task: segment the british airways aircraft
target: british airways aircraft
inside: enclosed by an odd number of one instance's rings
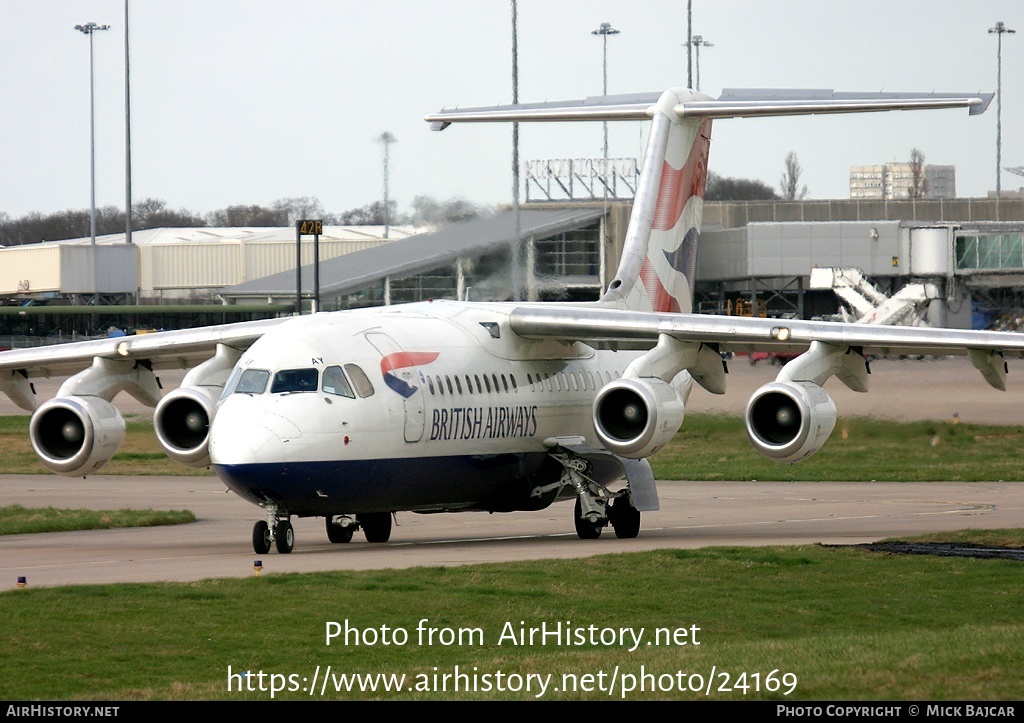
[[[715,316],[691,313],[691,300],[712,123],[717,118],[967,107],[972,114],[984,111],[991,94],[843,94],[826,91],[727,91],[717,100],[688,90],[671,89],[661,94],[599,97],[579,101],[443,111],[426,119],[438,130],[457,122],[649,119],[651,130],[620,266],[601,300],[582,304],[444,301],[336,312],[0,353],[0,391],[31,412],[30,440],[43,465],[59,474],[78,478],[96,472],[115,454],[124,437],[124,420],[110,401],[122,390],[155,407],[154,428],[167,455],[188,466],[211,466],[228,487],[266,512],[253,528],[254,551],[289,553],[295,545],[291,517],[323,516],[330,541],[346,544],[360,528],[368,542],[386,542],[394,513],[540,510],[559,500],[575,500],[575,528],[580,538],[597,538],[608,525],[620,539],[638,536],[641,512],[658,509],[658,492],[647,460],[678,433],[693,383],[717,395],[726,392],[726,370],[721,351],[781,350],[802,352],[750,398],[746,411],[747,436],[760,453],[779,462],[797,462],[821,449],[836,424],[836,406],[821,385],[832,376],[856,391],[868,391],[867,353],[967,354],[988,384],[1005,390],[1005,357],[1024,353],[1024,336],[1019,334]],[[36,406],[32,377],[69,376],[53,399]],[[179,388],[162,396],[156,373],[166,368],[191,368]],[[647,351],[612,351],[605,342],[646,342]]]

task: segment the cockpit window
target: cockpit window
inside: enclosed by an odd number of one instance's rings
[[[234,391],[235,393],[262,394],[265,390],[270,375],[269,371],[254,369],[250,369],[242,372]]]
[[[238,382],[239,378],[242,373],[242,369],[236,366],[233,370],[222,391],[222,394],[220,398],[222,400],[233,393]]]
[[[344,368],[358,395],[362,398],[371,397],[374,393],[374,389],[372,384],[362,369],[358,366],[354,364],[346,364]]]
[[[318,372],[313,368],[301,369],[282,370],[275,373],[270,393],[303,392],[311,392],[317,390]]]
[[[330,366],[325,369],[323,375],[321,388],[323,392],[334,395],[351,398],[355,398],[355,395],[349,382],[340,366]]]

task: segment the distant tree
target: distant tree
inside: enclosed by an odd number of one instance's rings
[[[132,224],[133,230],[142,230],[158,228],[177,228],[206,226],[206,220],[201,216],[185,209],[171,210],[163,200],[147,198],[132,204],[133,213]]]
[[[707,178],[705,194],[705,200],[710,201],[745,200],[770,200],[778,197],[772,187],[760,181],[749,179],[723,177],[709,171]]]
[[[802,172],[802,168],[794,151],[792,151],[786,156],[785,163],[785,168],[780,180],[780,185],[783,199],[788,200],[796,200],[804,198],[807,194],[807,185],[801,187],[799,183]]]
[[[209,225],[223,227],[281,227],[289,225],[288,212],[282,209],[268,208],[258,205],[237,205],[211,212],[207,218]]]
[[[358,226],[365,225],[384,225],[385,221],[384,206],[382,201],[375,201],[364,206],[346,211],[340,214],[333,214],[327,219],[329,223],[340,225]],[[397,214],[397,204],[393,201],[389,201],[390,212],[389,217],[391,225],[404,223],[405,219]]]
[[[455,196],[445,201],[439,201],[431,196],[421,195],[415,197],[412,202],[413,211],[409,220],[412,224],[438,224],[464,221],[489,215],[494,210],[489,207],[477,204]]]
[[[37,211],[16,219],[10,219],[0,224],[0,245],[11,246],[84,237],[90,235],[90,210],[66,210],[43,215]],[[123,214],[113,207],[97,208],[97,233],[101,235],[107,233],[116,224],[118,216],[123,227]]]
[[[444,217],[442,206],[434,197],[426,195],[417,195],[412,202],[412,207],[411,222],[415,224],[436,224],[441,222]]]
[[[280,199],[272,204],[272,208],[278,211],[282,211],[287,214],[288,225],[294,225],[298,220],[307,219],[324,219],[326,214],[319,198],[306,196],[307,197],[293,197]]]
[[[911,180],[908,189],[908,196],[915,199],[924,197],[928,189],[928,184],[925,175],[925,157],[923,152],[917,148],[913,148],[910,155],[910,164]]]

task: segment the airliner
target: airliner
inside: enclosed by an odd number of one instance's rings
[[[1005,333],[718,316],[693,313],[691,301],[712,123],[723,118],[955,108],[981,113],[992,99],[990,94],[837,93],[830,91],[726,91],[718,99],[682,88],[661,93],[595,97],[577,101],[444,110],[425,119],[438,131],[454,123],[504,121],[649,120],[649,137],[621,261],[614,278],[598,301],[582,303],[473,302],[446,300],[284,318],[0,353],[0,390],[32,414],[29,436],[42,465],[58,474],[80,478],[99,471],[123,442],[125,424],[111,400],[122,390],[154,408],[154,431],[167,455],[185,465],[213,468],[229,489],[264,510],[251,532],[254,551],[290,553],[295,545],[292,517],[322,517],[329,541],[348,544],[359,529],[368,542],[387,542],[395,513],[540,511],[558,500],[574,501],[574,526],[579,538],[595,539],[609,526],[619,539],[639,535],[641,512],[659,509],[658,490],[648,461],[679,432],[693,385],[719,395],[726,391],[725,351],[779,351],[799,354],[750,397],[745,413],[748,438],[758,452],[781,463],[799,462],[821,449],[835,426],[836,406],[822,385],[833,376],[855,391],[868,390],[868,354],[966,354],[990,385],[1005,390],[1006,358],[1024,353],[1024,336]],[[37,405],[32,378],[68,376],[54,398]],[[163,394],[156,374],[167,368],[189,368],[179,388]]]

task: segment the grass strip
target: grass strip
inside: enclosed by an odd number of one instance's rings
[[[270,699],[270,675],[293,676],[299,690],[277,692],[277,699],[310,699],[301,682],[332,669],[324,699],[421,699],[506,700],[533,699],[537,691],[460,690],[437,690],[443,673],[489,674],[553,676],[545,699],[1015,700],[1024,686],[1024,565],[1010,561],[887,555],[857,549],[805,546],[660,551],[467,567],[277,575],[269,569],[260,577],[190,583],[11,590],[0,594],[0,643],[7,652],[0,660],[0,699]],[[559,624],[600,630],[643,629],[643,644],[560,644],[551,638],[522,642],[522,631]],[[341,674],[406,675],[403,692],[379,690],[336,690]],[[265,690],[228,690],[228,665],[235,672],[264,673]],[[710,695],[678,690],[678,673],[710,676],[717,671]],[[769,673],[795,675],[797,685],[791,695],[765,689]],[[622,693],[623,674],[638,675],[652,673],[646,692]],[[326,625],[333,621],[360,634],[327,646]],[[689,631],[671,644],[653,644],[658,629]],[[606,685],[618,666],[620,687],[610,695],[598,685],[602,674]],[[434,637],[419,639],[420,626]],[[385,625],[393,642],[383,644]],[[409,637],[395,643],[399,629]]]
[[[148,509],[144,510],[123,509],[115,510],[60,509],[52,507],[40,508],[26,508],[20,505],[0,506],[0,535],[52,532],[173,525],[196,522],[195,514],[187,510],[175,510],[165,511]]]

